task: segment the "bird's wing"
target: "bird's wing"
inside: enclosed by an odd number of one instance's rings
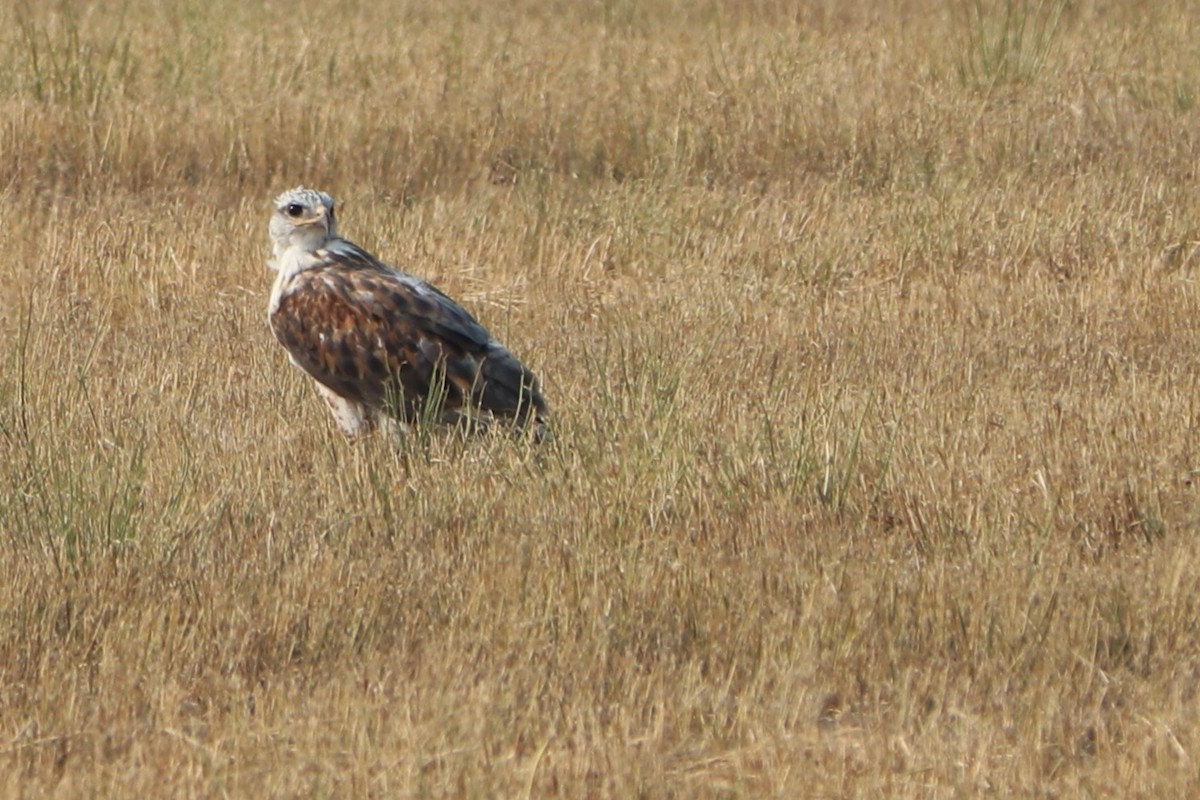
[[[324,266],[302,271],[291,279],[270,322],[276,336],[296,364],[339,395],[377,407],[388,405],[406,419],[416,419],[430,394],[436,395],[445,411],[456,411],[470,404],[504,416],[527,417],[531,411],[542,417],[547,411],[532,375],[461,306],[423,281],[382,265],[353,245],[340,242]]]

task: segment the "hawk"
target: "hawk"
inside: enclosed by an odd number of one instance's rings
[[[485,428],[499,420],[531,431],[536,440],[544,436],[550,411],[535,376],[460,305],[426,281],[385,264],[338,233],[334,201],[327,193],[300,187],[278,195],[269,225],[273,256],[267,265],[277,272],[269,302],[268,321],[277,340],[287,351],[291,362],[312,377],[341,430],[353,440],[394,419],[403,427],[426,420],[445,425],[469,424]]]

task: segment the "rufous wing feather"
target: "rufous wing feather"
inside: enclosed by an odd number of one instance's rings
[[[386,411],[406,421],[416,421],[431,400],[448,413],[477,409],[523,423],[532,418],[543,423],[549,412],[533,375],[458,304],[429,285],[381,265],[346,242],[347,252],[335,252],[329,263],[293,275],[270,319],[272,329],[295,363],[323,385],[344,398]]]

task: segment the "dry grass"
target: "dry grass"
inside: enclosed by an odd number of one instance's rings
[[[1200,41],[1194,4],[1019,1],[971,4],[714,2],[334,3],[325,8],[230,0],[176,5],[131,1],[20,6],[0,35],[0,195],[8,212],[0,352],[0,794],[7,796],[745,797],[1186,796],[1199,790],[1200,570],[1198,450]],[[538,449],[502,440],[345,443],[265,328],[268,199],[300,182],[341,197],[346,233],[458,295],[541,374],[557,413],[557,443]]]

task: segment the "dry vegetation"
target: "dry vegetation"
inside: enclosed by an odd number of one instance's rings
[[[726,797],[1183,796],[1200,790],[1200,566],[1198,454],[1200,13],[1192,3],[1010,2],[516,2],[298,4],[226,0],[171,4],[131,1],[11,5],[0,36],[0,193],[7,215],[0,321],[0,794],[9,797]],[[303,375],[289,366],[265,325],[268,200],[301,182],[341,197],[343,230],[383,256],[432,278],[470,307],[541,374],[557,413],[557,442],[541,449],[500,439],[343,442]]]

